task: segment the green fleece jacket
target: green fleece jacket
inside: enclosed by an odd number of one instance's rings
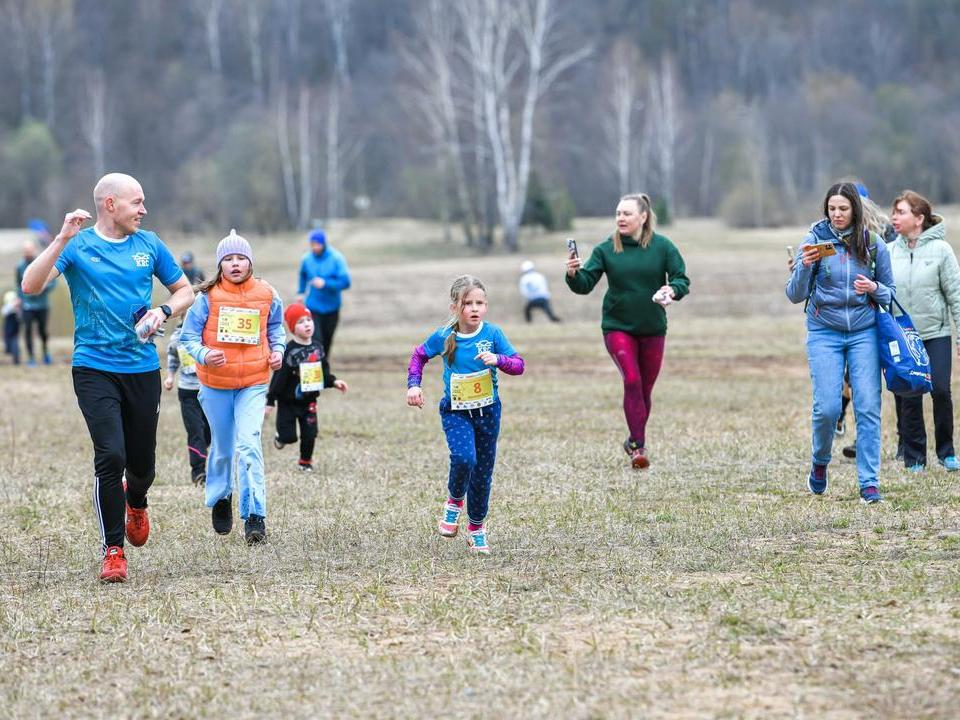
[[[960,267],[953,249],[945,240],[946,230],[945,225],[942,221],[924,231],[919,237],[914,248],[909,248],[907,239],[899,235],[889,247],[893,272],[897,289],[896,298],[910,315],[921,338],[925,340],[951,336],[951,319],[955,327],[960,319]]]
[[[641,248],[638,242],[630,238],[623,238],[623,253],[614,253],[612,235],[596,246],[582,268],[574,276],[565,275],[566,283],[574,293],[589,294],[603,275],[607,275],[608,289],[603,299],[601,328],[603,332],[621,331],[640,336],[661,336],[667,334],[666,310],[651,299],[664,284],[670,284],[677,301],[689,293],[689,280],[685,273],[685,264],[675,245],[666,237],[655,232],[648,247]]]

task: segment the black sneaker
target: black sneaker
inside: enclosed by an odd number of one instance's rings
[[[853,459],[856,458],[856,444],[850,444],[842,448],[842,455],[847,458]]]
[[[216,502],[212,509],[211,515],[213,528],[217,534],[226,535],[231,532],[233,523],[232,512],[232,496],[228,496]]]
[[[265,521],[263,516],[252,514],[245,520],[245,539],[248,545],[258,544],[264,542],[266,533],[265,528]]]
[[[192,476],[192,481],[195,486],[201,486],[205,485],[206,472],[201,471]]]
[[[285,443],[281,442],[278,435],[275,435],[274,439],[273,440],[274,447],[279,450],[285,447]]]

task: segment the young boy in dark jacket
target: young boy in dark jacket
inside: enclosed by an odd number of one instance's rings
[[[284,311],[284,320],[293,336],[285,351],[281,368],[274,373],[269,386],[265,410],[269,414],[277,404],[275,447],[280,449],[297,441],[299,424],[300,457],[298,464],[301,471],[312,471],[312,458],[317,432],[316,405],[321,389],[333,387],[344,393],[348,390],[348,385],[331,374],[321,342],[313,338],[315,328],[310,311],[301,303],[293,303]]]

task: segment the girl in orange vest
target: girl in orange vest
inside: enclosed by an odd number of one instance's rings
[[[240,515],[245,521],[245,538],[250,545],[265,540],[266,497],[261,432],[270,369],[279,369],[285,347],[281,300],[271,286],[252,275],[253,253],[248,242],[232,229],[230,235],[219,242],[216,255],[218,270],[215,278],[200,285],[198,297],[184,319],[180,343],[197,361],[197,373],[200,383],[199,400],[209,423],[212,437],[207,463],[206,506],[212,508],[212,525],[217,534],[227,535],[232,529],[232,471],[235,457]]]

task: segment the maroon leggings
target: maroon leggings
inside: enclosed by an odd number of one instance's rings
[[[631,439],[641,447],[645,446],[645,429],[650,413],[652,391],[662,365],[665,341],[665,336],[636,336],[620,331],[612,331],[604,335],[605,346],[621,373],[624,387],[624,411]]]

